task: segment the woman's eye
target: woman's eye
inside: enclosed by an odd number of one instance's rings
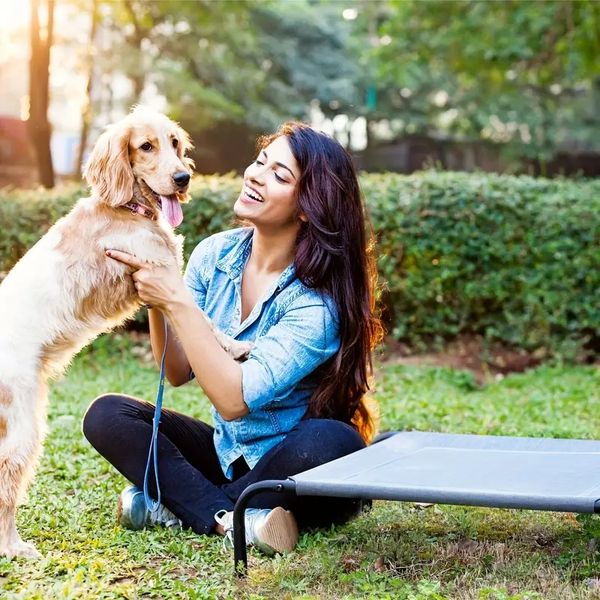
[[[147,152],[151,151],[153,147],[151,143],[147,142],[146,142],[140,146],[140,150],[141,149],[146,152]]]
[[[286,180],[278,175],[277,173],[274,173],[276,180],[282,183],[287,183],[287,180]]]
[[[255,165],[256,164],[260,166],[262,166],[265,164],[258,159],[256,159],[255,161]]]
[[[172,141],[172,145],[175,150],[178,146],[178,139],[176,138],[175,137]]]

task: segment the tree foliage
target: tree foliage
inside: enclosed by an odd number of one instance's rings
[[[310,105],[316,103],[327,116],[367,117],[370,141],[415,133],[471,139],[486,139],[501,143],[515,155],[547,160],[559,149],[596,149],[600,124],[600,3],[593,0],[513,0],[499,3],[480,0],[421,1],[417,0],[352,0],[342,3],[325,0],[238,0],[234,2],[207,0],[99,0],[103,28],[111,31],[113,46],[97,60],[110,72],[120,72],[133,82],[129,105],[144,99],[143,91],[154,89],[167,98],[169,112],[191,130],[203,148],[214,149],[230,140],[220,151],[229,156],[237,150],[244,156],[257,132],[272,130],[287,118],[306,119]]]
[[[578,141],[584,148],[596,141],[600,120],[598,106],[600,91],[600,4],[592,0],[486,2],[482,0],[453,0],[445,2],[421,2],[414,0],[392,0],[378,5],[385,15],[377,27],[381,42],[370,55],[378,74],[378,85],[390,98],[403,122],[400,127],[420,130],[441,129],[454,134],[485,137],[498,141],[518,144],[525,152],[538,157],[548,157],[565,140]]]
[[[100,59],[104,72],[124,74],[132,83],[131,95],[124,104],[130,105],[147,99],[145,92],[154,90],[166,98],[170,115],[180,121],[193,136],[197,147],[194,157],[200,170],[207,173],[245,166],[253,150],[257,134],[276,129],[283,122],[290,119],[306,119],[309,106],[316,101],[329,115],[338,112],[354,113],[360,94],[356,92],[360,73],[355,51],[350,52],[352,28],[341,17],[341,8],[337,3],[309,0],[282,2],[274,0],[240,0],[233,2],[206,0],[122,0],[116,1],[100,0],[104,29],[109,29],[113,43]]]
[[[347,43],[350,31],[339,15],[339,9],[326,3],[314,5],[304,0],[282,3],[272,1],[244,0],[233,2],[193,1],[163,1],[123,0],[119,2],[103,2],[105,17],[115,30],[121,32],[121,67],[135,82],[132,101],[138,100],[145,83],[153,83],[167,98],[173,113],[205,127],[223,120],[244,123],[258,129],[271,129],[285,119],[305,117],[308,103],[316,98],[326,106],[334,100],[339,108],[355,103],[354,79],[357,75],[357,65],[347,54]]]

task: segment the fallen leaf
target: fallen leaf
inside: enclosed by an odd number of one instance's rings
[[[385,569],[385,560],[383,556],[379,556],[375,561],[373,565],[373,570],[376,572],[383,572]]]

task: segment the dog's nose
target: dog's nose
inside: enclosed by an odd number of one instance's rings
[[[176,172],[172,177],[174,181],[179,188],[184,188],[189,183],[190,179],[190,174],[186,172]]]

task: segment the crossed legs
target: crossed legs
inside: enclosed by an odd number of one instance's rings
[[[248,485],[266,479],[282,479],[362,448],[364,444],[356,431],[345,423],[324,419],[309,419],[300,422],[297,428],[288,434],[285,440],[267,452],[253,469],[249,469],[242,457],[235,462],[232,482],[223,475],[213,442],[213,428],[203,422],[165,408],[162,414],[158,438],[159,473],[162,501],[182,522],[184,526],[204,534],[214,532],[216,524],[213,515],[220,510],[232,511],[236,500]],[[153,405],[129,396],[110,394],[97,398],[89,408],[84,418],[83,427],[84,434],[94,447],[130,481],[138,487],[142,487],[152,427]],[[281,506],[293,512],[300,527],[323,526],[336,522],[343,522],[359,511],[361,502],[352,499],[336,498],[287,497],[268,493],[257,496],[251,505],[262,508]],[[152,480],[149,492],[155,497],[155,488]]]

